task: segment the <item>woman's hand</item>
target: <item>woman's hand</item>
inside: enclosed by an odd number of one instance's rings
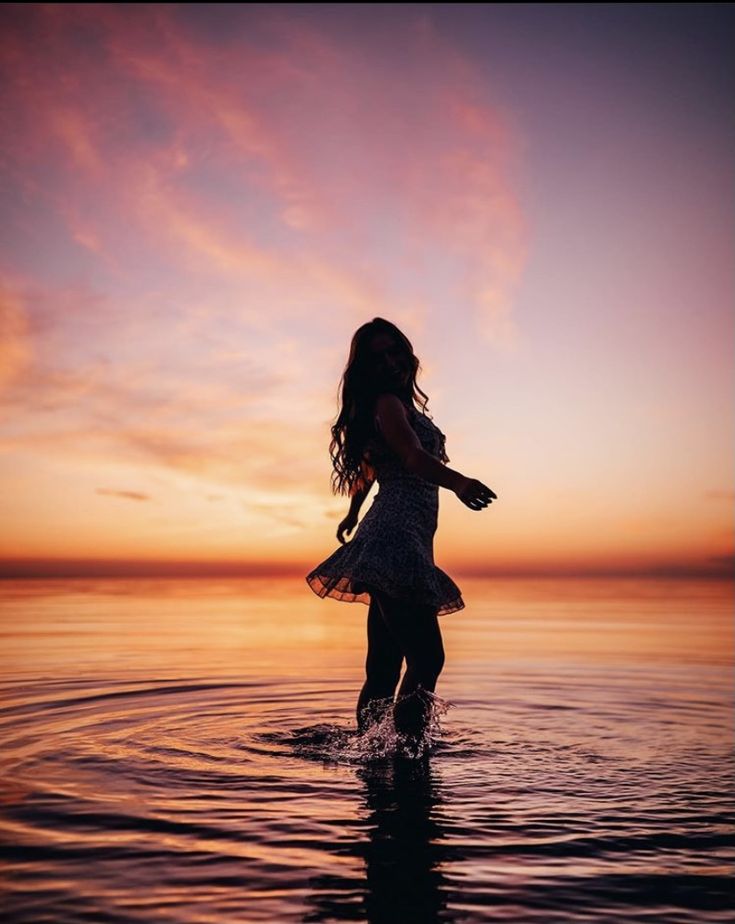
[[[349,513],[340,523],[337,530],[337,538],[341,544],[345,544],[343,533],[352,531],[357,524],[357,515]]]
[[[477,510],[483,509],[491,503],[493,499],[497,499],[497,495],[492,490],[479,480],[465,477],[455,490],[456,496],[466,505],[472,509]]]

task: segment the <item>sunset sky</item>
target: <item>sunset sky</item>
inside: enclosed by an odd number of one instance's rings
[[[306,570],[331,553],[349,500],[330,493],[329,428],[338,412],[338,387],[353,330],[376,315],[391,319],[408,335],[421,361],[429,411],[446,436],[450,466],[491,486],[499,500],[474,512],[442,488],[435,561],[451,573],[730,573],[733,555],[734,388],[733,157],[731,6],[675,4],[268,4],[4,5],[1,11],[3,241],[0,253],[0,574],[47,573],[53,561],[113,561]]]

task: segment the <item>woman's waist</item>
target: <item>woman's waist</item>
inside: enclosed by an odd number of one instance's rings
[[[438,485],[435,484],[417,475],[404,471],[400,472],[382,473],[377,475],[376,480],[380,491],[418,493],[427,494],[438,494]]]
[[[437,494],[412,491],[394,491],[382,489],[376,495],[373,502],[364,517],[362,522],[387,524],[391,533],[398,535],[407,532],[411,534],[432,536],[437,527],[439,507]]]
[[[374,498],[374,505],[378,511],[388,508],[399,518],[403,516],[411,518],[417,515],[426,516],[431,519],[436,518],[439,504],[438,491],[438,486],[426,481],[420,482],[397,479],[379,484],[379,489]]]

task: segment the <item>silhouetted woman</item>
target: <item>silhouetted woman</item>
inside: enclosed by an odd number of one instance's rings
[[[498,496],[487,485],[446,467],[445,436],[425,413],[428,397],[415,382],[420,364],[407,337],[392,322],[376,317],[355,331],[341,385],[342,408],[331,430],[332,490],[352,497],[349,512],[336,531],[341,546],[306,576],[307,583],[318,596],[368,604],[366,679],[357,703],[357,727],[362,733],[370,721],[380,718],[380,709],[391,708],[404,657],[407,665],[394,707],[395,729],[413,743],[420,741],[430,714],[430,699],[424,691],[434,692],[445,658],[438,617],[464,608],[460,589],[448,575],[433,563],[433,538],[437,527],[439,486],[447,488],[472,510],[482,510]],[[343,537],[357,526],[359,509],[376,480],[380,489],[349,543]],[[420,411],[413,403],[418,392],[424,398]]]

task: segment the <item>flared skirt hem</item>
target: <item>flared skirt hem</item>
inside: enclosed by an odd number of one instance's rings
[[[424,587],[412,587],[384,577],[371,582],[347,575],[329,576],[317,568],[310,572],[305,579],[312,591],[321,598],[329,598],[344,602],[358,602],[369,605],[371,601],[371,592],[376,589],[395,599],[404,600],[408,603],[430,606],[437,610],[436,615],[440,616],[459,611],[465,607],[460,590],[448,576],[436,567],[436,572],[457,592],[445,600],[440,600]]]

